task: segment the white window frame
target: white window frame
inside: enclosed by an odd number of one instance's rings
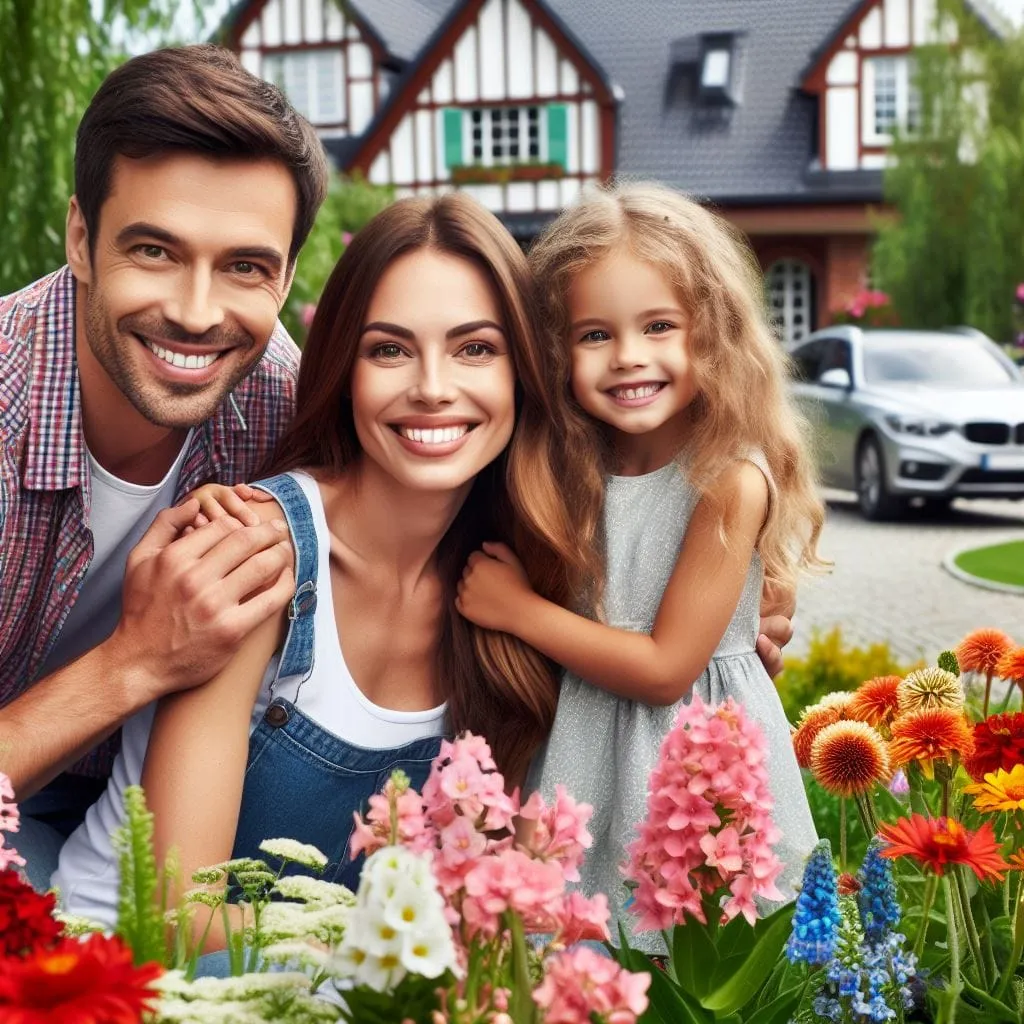
[[[462,120],[463,132],[463,158],[465,164],[479,166],[500,166],[515,165],[533,162],[546,163],[549,158],[548,135],[548,114],[546,106],[538,104],[526,104],[519,106],[477,107],[466,109]],[[499,156],[494,154],[495,142],[493,134],[495,112],[501,112],[501,126],[511,126],[507,116],[514,113],[518,127],[518,136],[520,147],[525,146],[527,152],[511,157],[507,151]],[[539,151],[537,156],[531,157],[528,151],[528,112],[530,108],[538,110],[538,135]],[[482,132],[482,156],[478,158],[474,153],[475,145],[473,136],[474,126],[473,113],[481,113],[480,125]],[[506,142],[508,137],[503,134],[501,141]]]
[[[302,49],[265,53],[263,60],[263,73],[265,78],[280,87],[297,110],[314,125],[334,125],[345,121],[347,116],[342,49]],[[328,94],[333,98],[333,104],[326,102],[320,90],[322,72],[331,78]]]
[[[730,83],[732,54],[730,49],[722,46],[706,50],[704,55],[701,76],[701,87],[705,89],[714,89],[725,90]]]
[[[815,330],[811,319],[814,282],[812,270],[804,261],[793,258],[785,258],[774,261],[765,272],[767,298],[775,332],[783,342],[793,343],[805,340]],[[794,323],[798,315],[802,319],[800,324]],[[795,300],[799,297],[801,302],[798,307]]]
[[[921,112],[920,95],[913,82],[914,71],[912,59],[906,55],[879,55],[863,59],[862,92],[862,142],[868,145],[888,145],[894,141],[894,131],[879,131],[877,127],[877,102],[876,81],[880,63],[884,62],[893,69],[895,80],[895,124],[902,132],[915,132],[919,130]],[[910,125],[911,115],[916,119],[916,124]]]

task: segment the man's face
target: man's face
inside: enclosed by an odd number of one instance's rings
[[[185,429],[210,417],[225,396],[254,368],[264,352],[291,282],[287,259],[296,216],[297,196],[292,177],[284,166],[272,161],[215,162],[194,154],[175,154],[142,160],[116,159],[111,192],[102,207],[90,260],[82,216],[73,200],[68,223],[69,262],[78,281],[87,286],[83,322],[86,345],[78,338],[78,354],[84,389],[95,380],[97,393],[113,393],[102,377],[107,377],[144,418],[159,426]]]

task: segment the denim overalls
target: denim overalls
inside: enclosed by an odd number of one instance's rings
[[[369,797],[380,790],[395,769],[402,768],[416,788],[421,789],[442,737],[426,737],[392,749],[370,749],[352,745],[329,732],[301,712],[301,684],[294,703],[272,694],[277,680],[298,675],[304,683],[314,671],[314,616],[317,600],[318,541],[307,497],[293,478],[285,473],[253,485],[274,495],[285,513],[296,552],[296,592],[288,609],[289,625],[268,708],[250,736],[249,751],[233,857],[260,856],[258,846],[266,838],[288,838],[315,845],[330,858],[322,877],[357,889],[361,861],[351,862],[346,851],[353,828],[353,811],[366,811]]]

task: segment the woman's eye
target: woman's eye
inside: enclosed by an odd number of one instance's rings
[[[395,343],[381,343],[373,347],[370,354],[374,357],[386,360],[391,360],[400,358],[403,352],[400,346]]]
[[[472,342],[465,345],[462,350],[462,354],[467,357],[473,359],[480,359],[494,354],[495,350],[493,346],[487,343],[481,342]]]
[[[674,325],[666,321],[654,321],[648,326],[647,330],[651,333],[657,334],[666,332],[674,329]]]
[[[592,343],[605,341],[609,339],[609,334],[603,330],[593,330],[584,334],[580,340],[583,343]]]

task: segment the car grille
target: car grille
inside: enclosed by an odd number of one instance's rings
[[[985,470],[977,468],[971,468],[964,471],[959,480],[959,484],[1024,484],[1024,470]]]
[[[1006,423],[990,422],[974,422],[964,425],[964,435],[968,441],[980,444],[1001,445],[1009,443],[1011,430],[1010,425]],[[1018,425],[1018,431],[1023,425]]]

